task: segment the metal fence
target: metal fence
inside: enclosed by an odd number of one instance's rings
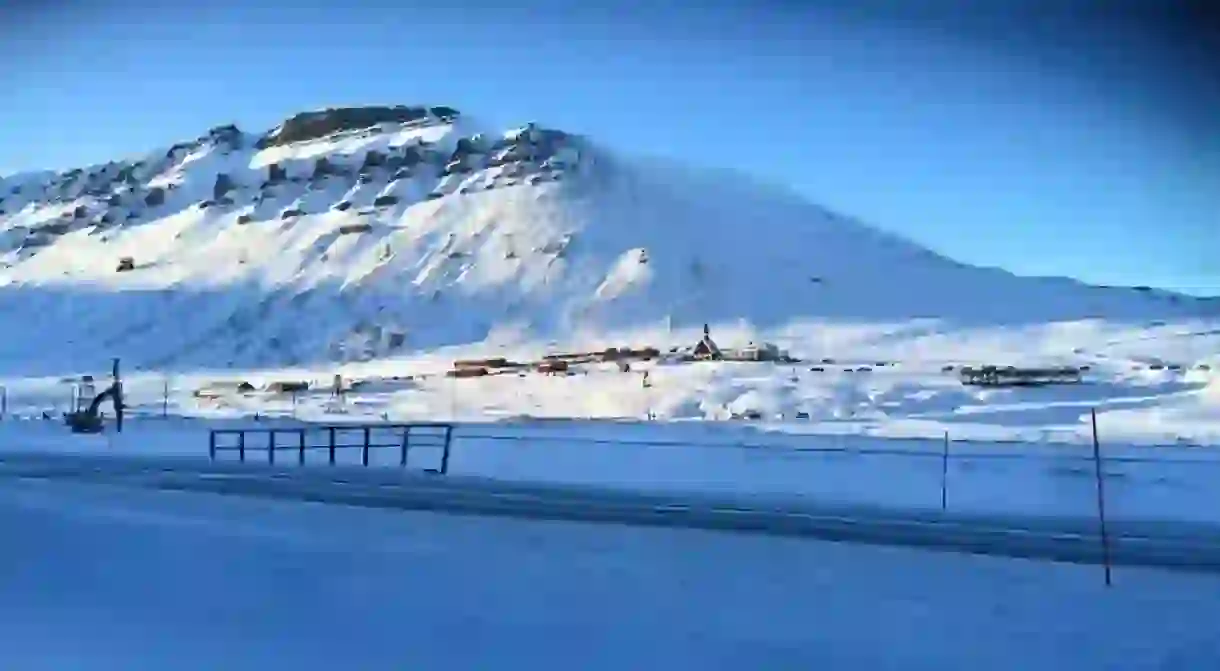
[[[946,436],[935,451],[924,440],[920,448],[862,445],[849,439],[840,445],[826,444],[826,436],[775,436],[773,440],[728,440],[694,436],[671,439],[644,436],[600,435],[581,424],[559,422],[549,425],[457,425],[450,423],[388,423],[311,424],[294,427],[252,426],[209,430],[210,459],[234,458],[240,462],[254,461],[295,465],[353,463],[342,459],[342,455],[359,455],[359,465],[407,468],[420,463],[411,456],[429,450],[435,459],[423,471],[448,474],[454,448],[464,457],[461,473],[490,474],[496,469],[517,470],[506,477],[539,476],[555,459],[581,462],[591,455],[589,449],[598,445],[613,452],[626,450],[663,451],[683,455],[686,459],[662,463],[659,470],[674,473],[716,453],[747,457],[772,458],[785,455],[814,466],[807,474],[830,465],[817,456],[877,457],[934,464],[939,474],[939,507],[946,511],[950,501],[951,463],[1016,462],[1068,465],[1085,478],[1073,482],[1078,504],[1090,506],[1089,514],[1097,517],[1103,545],[1107,531],[1107,482],[1123,475],[1114,466],[1147,467],[1166,464],[1220,467],[1220,453],[1188,458],[1120,455],[1104,459],[1098,439],[1085,454],[1062,454],[990,451],[956,444]],[[600,461],[595,455],[572,483],[596,480],[599,468],[610,466],[616,460]],[[469,455],[481,451],[496,457],[483,462]],[[635,462],[636,468],[653,469],[658,461]],[[512,445],[525,446],[526,452],[509,453]],[[310,458],[315,454],[325,454],[325,460]],[[518,460],[532,464],[519,469]]]
[[[412,423],[406,424],[381,423],[377,424],[329,424],[292,427],[253,427],[213,429],[209,433],[209,458],[214,461],[227,454],[234,454],[240,463],[261,456],[270,466],[287,457],[301,467],[309,463],[308,455],[321,452],[326,454],[326,464],[337,465],[340,453],[359,452],[361,466],[388,464],[374,464],[374,456],[390,451],[397,457],[397,467],[408,467],[411,454],[427,448],[439,454],[438,466],[423,469],[443,474],[449,470],[453,425],[438,423]]]

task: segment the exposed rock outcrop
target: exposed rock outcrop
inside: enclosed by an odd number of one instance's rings
[[[278,163],[272,163],[267,167],[268,173],[267,179],[266,181],[268,185],[272,185],[284,182],[288,177],[286,169]]]
[[[221,200],[227,193],[235,187],[235,185],[231,177],[225,173],[219,173],[216,177],[213,187],[213,200]]]
[[[333,163],[330,162],[327,157],[321,157],[316,160],[312,177],[312,179],[317,180],[336,174],[339,172]]]
[[[234,123],[213,128],[208,131],[207,138],[215,144],[219,146],[225,146],[231,149],[241,149],[244,145],[244,135]]]
[[[406,123],[420,121],[432,117],[444,120],[452,120],[458,117],[457,110],[447,107],[399,106],[369,106],[371,107],[335,108],[301,113],[292,117],[260,139],[258,143],[259,148],[278,146],[320,138],[337,132],[363,129],[386,123]]]
[[[366,153],[360,168],[361,174],[366,174],[374,168],[385,165],[387,161],[386,155],[378,151],[374,150]]]

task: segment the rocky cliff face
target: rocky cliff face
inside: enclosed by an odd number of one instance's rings
[[[293,116],[258,140],[259,148],[278,146],[322,138],[339,132],[361,130],[384,124],[412,124],[434,122],[453,122],[460,116],[458,110],[443,106],[432,107],[399,105],[391,107],[381,106],[332,108],[316,111],[303,112]]]
[[[104,237],[107,232],[196,208],[232,212],[243,224],[291,211],[304,216],[317,208],[301,201],[271,212],[267,205],[284,199],[318,202],[310,193],[348,191],[328,205],[342,211],[366,200],[387,206],[518,185],[560,181],[579,163],[582,143],[572,135],[532,125],[497,135],[460,128],[461,113],[447,106],[384,106],[330,109],[299,113],[264,134],[248,134],[232,124],[214,127],[201,136],[140,157],[56,173],[28,174],[0,180],[0,217],[5,217],[0,253],[17,251],[21,258],[31,257],[59,237],[80,230]]]

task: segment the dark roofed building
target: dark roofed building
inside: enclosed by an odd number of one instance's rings
[[[723,354],[718,346],[711,337],[709,326],[705,323],[703,336],[696,345],[692,353],[695,359],[704,360],[719,360],[723,359]]]

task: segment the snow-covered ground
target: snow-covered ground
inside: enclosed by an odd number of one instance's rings
[[[1113,588],[1104,587],[1099,568],[686,531],[467,518],[76,485],[8,481],[0,490],[0,527],[11,542],[0,560],[0,621],[5,623],[0,666],[27,671],[181,669],[293,669],[500,668],[847,669],[1205,669],[1220,666],[1215,624],[1220,612],[1220,581],[1212,576],[1120,569]]]
[[[125,377],[128,399],[144,413],[204,417],[228,417],[285,414],[316,421],[358,419],[491,421],[522,418],[610,419],[674,421],[739,419],[757,413],[755,424],[790,433],[941,439],[947,431],[952,440],[1090,443],[1090,410],[1097,411],[1100,438],[1107,444],[1220,445],[1220,327],[1220,322],[1198,319],[1155,326],[1129,326],[1097,320],[1013,328],[950,329],[936,323],[871,326],[824,322],[799,324],[782,331],[761,334],[727,327],[713,333],[723,347],[770,339],[805,360],[797,365],[756,362],[633,362],[627,373],[611,363],[574,366],[570,375],[545,375],[530,371],[455,380],[444,375],[457,358],[498,356],[521,361],[537,360],[547,353],[578,350],[574,343],[540,342],[511,345],[483,343],[358,362],[279,368],[132,372]],[[1087,366],[1083,384],[1025,388],[983,388],[963,386],[956,371],[962,366],[988,364]],[[34,416],[68,405],[76,378],[12,376],[0,380],[6,389],[8,416]],[[655,343],[660,350],[693,344],[699,336],[694,332],[642,332],[582,344],[589,350],[631,343]],[[307,381],[313,390],[296,395],[236,392],[232,387],[242,380],[259,389],[274,381]],[[331,394],[335,374],[356,385],[340,404]],[[109,360],[99,358],[85,369],[105,385]],[[216,390],[215,396],[197,398],[198,390]]]

